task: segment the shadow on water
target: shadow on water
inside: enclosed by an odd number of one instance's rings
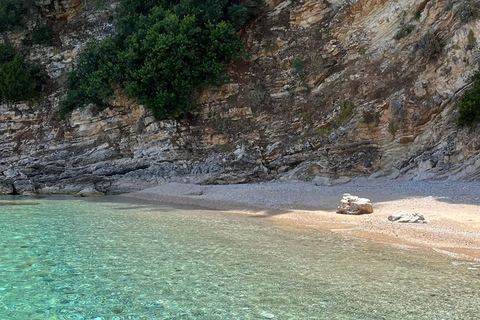
[[[40,205],[40,203],[32,202],[4,202],[0,201],[0,206],[21,206],[36,205]]]

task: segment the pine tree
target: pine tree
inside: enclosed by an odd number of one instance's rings
[[[25,64],[21,55],[17,54],[11,62],[7,62],[1,65],[0,70],[0,95],[7,100],[15,101],[19,101],[31,99],[36,95],[35,89],[35,82],[32,77],[29,69]]]

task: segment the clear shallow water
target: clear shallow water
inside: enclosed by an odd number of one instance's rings
[[[313,229],[301,229],[256,218],[194,208],[183,208],[139,202],[127,202],[119,198],[86,200],[68,197],[62,198],[28,199],[0,196],[0,320],[61,319],[268,319],[403,319],[477,319],[480,312],[480,264],[453,260],[440,255],[427,255],[421,252],[401,250],[366,241],[348,239]],[[7,201],[36,202],[29,205],[1,205]]]

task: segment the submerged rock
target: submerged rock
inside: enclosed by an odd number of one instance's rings
[[[268,319],[274,319],[275,317],[275,315],[271,313],[265,311],[264,310],[261,314],[262,317]]]
[[[75,196],[80,197],[101,197],[105,196],[105,193],[99,191],[92,187],[88,187],[75,194]]]
[[[373,213],[373,207],[369,199],[364,198],[360,198],[356,196],[353,196],[349,194],[344,194],[339,206],[336,212],[340,214],[351,214],[355,215]]]
[[[427,222],[424,217],[423,214],[417,213],[412,213],[405,211],[401,211],[401,210],[391,214],[388,218],[388,221],[396,222],[401,223],[427,223]]]

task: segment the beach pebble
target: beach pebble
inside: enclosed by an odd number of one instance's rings
[[[264,311],[261,314],[261,316],[267,319],[272,319],[276,316],[274,314]]]

